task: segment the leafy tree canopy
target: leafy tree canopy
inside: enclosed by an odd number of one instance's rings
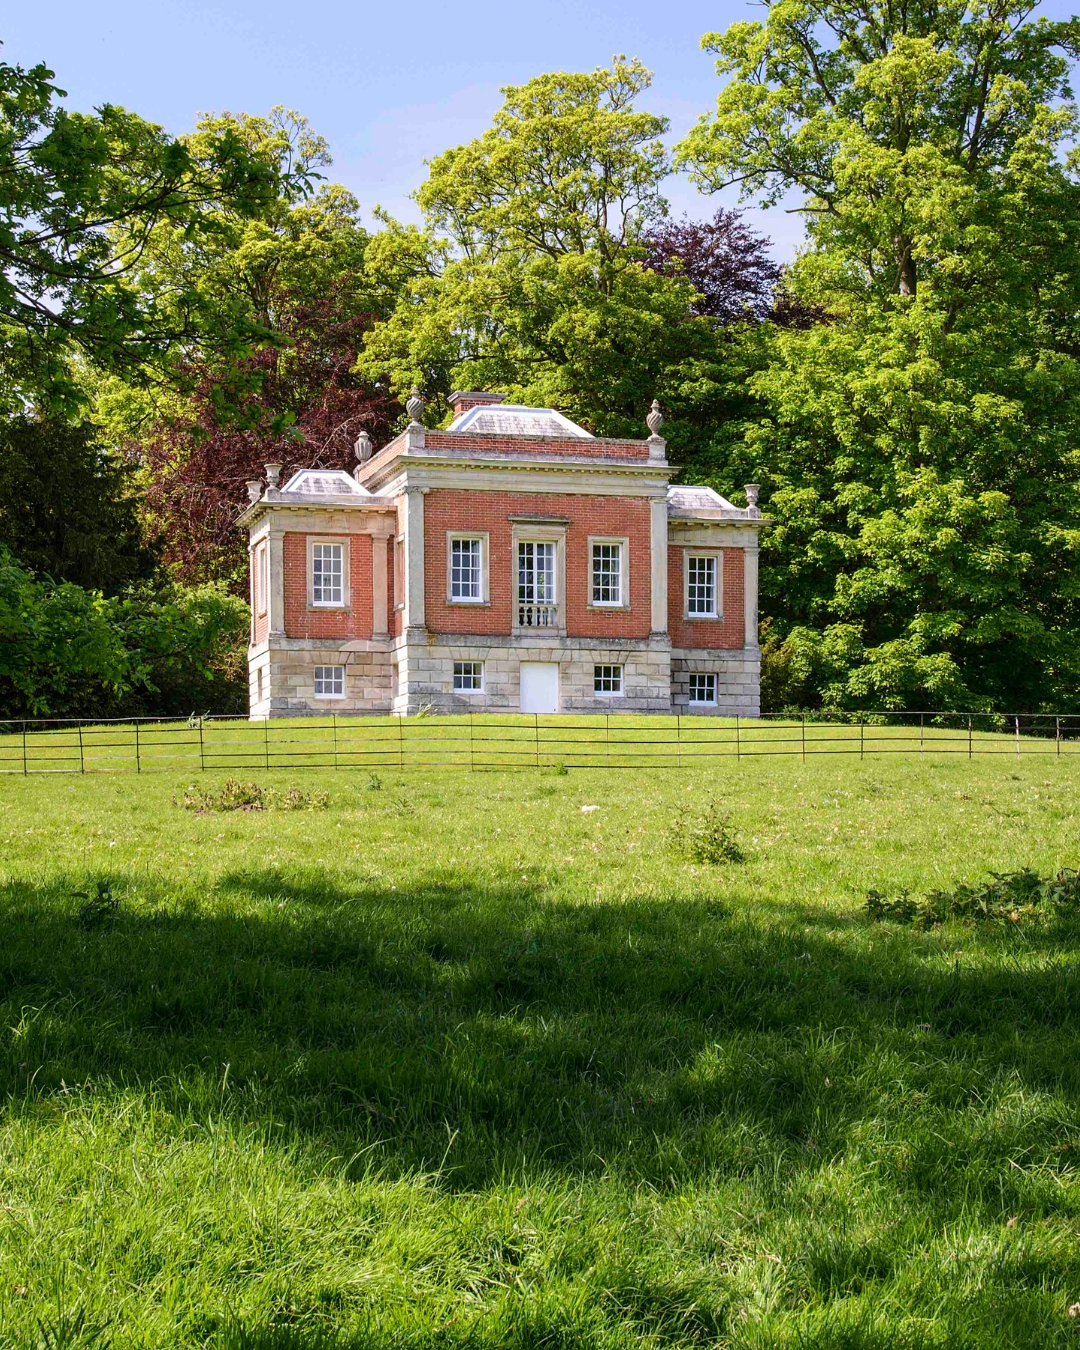
[[[0,399],[9,409],[27,403],[70,410],[83,402],[71,365],[76,356],[98,368],[140,379],[172,357],[177,343],[211,332],[219,343],[241,348],[260,335],[228,310],[205,306],[198,291],[181,285],[166,293],[132,284],[157,227],[166,226],[190,248],[218,231],[222,206],[241,218],[256,217],[282,195],[308,190],[306,166],[289,164],[245,140],[229,119],[194,138],[179,140],[122,108],[106,104],[90,114],[70,112],[58,104],[64,96],[44,64],[27,69],[0,61],[0,337]]]
[[[1029,5],[839,4],[781,2],[762,21],[705,38],[729,79],[712,114],[679,146],[678,156],[710,188],[735,182],[764,203],[800,193],[810,242],[788,279],[802,302],[826,310],[830,321],[805,330],[769,330],[770,352],[749,385],[761,406],[736,445],[722,445],[713,466],[722,482],[760,476],[769,487],[776,528],[765,539],[764,594],[777,636],[798,646],[799,697],[851,704],[984,701],[1021,708],[1071,699],[1076,686],[1076,550],[1080,542],[1080,370],[1074,318],[1080,311],[1080,210],[1070,151],[1078,120],[1067,84],[1068,60],[1077,50],[1078,26],[1030,20]]]
[[[500,388],[519,400],[561,406],[598,431],[640,431],[646,402],[699,352],[711,326],[691,314],[695,291],[686,276],[655,272],[647,266],[645,235],[668,211],[661,189],[671,166],[661,139],[667,121],[635,107],[651,78],[640,62],[616,58],[611,67],[588,74],[548,74],[504,91],[504,103],[489,132],[435,159],[417,197],[427,219],[423,232],[392,225],[374,241],[367,260],[373,278],[394,271],[404,288],[391,316],[369,336],[358,368],[370,377],[387,376],[396,392],[417,383],[431,395],[444,397],[455,387]]]

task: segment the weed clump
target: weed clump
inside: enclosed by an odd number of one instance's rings
[[[329,794],[319,790],[307,791],[294,787],[281,791],[252,782],[245,783],[229,778],[216,788],[193,784],[188,787],[181,798],[172,800],[174,805],[200,814],[236,811],[291,810],[305,810],[324,809],[329,806]]]
[[[955,918],[975,922],[1019,922],[1039,919],[1051,915],[1059,917],[1080,916],[1080,869],[1063,869],[1051,877],[1043,878],[1032,868],[1023,868],[1011,873],[990,873],[990,880],[977,884],[962,883],[951,889],[936,889],[917,897],[904,889],[892,898],[874,889],[867,893],[866,911],[873,920],[894,922],[928,930]]]
[[[113,892],[112,883],[108,880],[98,879],[89,889],[74,893],[76,898],[81,899],[83,903],[79,906],[76,915],[76,920],[80,927],[87,929],[99,928],[108,925],[119,913],[119,897]]]
[[[710,802],[700,814],[684,809],[671,825],[671,841],[674,851],[689,857],[694,862],[712,864],[745,862],[746,856],[735,836],[730,823],[730,813],[724,812],[719,802]]]

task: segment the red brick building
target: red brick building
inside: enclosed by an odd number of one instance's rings
[[[443,431],[421,425],[422,405],[414,396],[409,428],[374,455],[365,435],[358,440],[356,472],[304,470],[280,487],[275,466],[268,466],[267,484],[249,484],[251,502],[239,522],[250,531],[253,618],[249,662],[252,718],[342,712],[414,712],[425,705],[440,711],[688,712],[758,714],[760,657],[757,636],[757,538],[763,523],[752,484],[743,510],[707,487],[673,487],[655,404],[647,440],[598,439],[553,410],[507,406],[499,394],[454,394],[455,421]]]

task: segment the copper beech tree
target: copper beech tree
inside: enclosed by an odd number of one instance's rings
[[[185,581],[224,580],[237,594],[246,592],[246,544],[234,526],[249,480],[262,477],[268,461],[282,464],[282,482],[298,467],[351,468],[355,438],[365,429],[377,444],[388,437],[401,408],[388,392],[359,380],[352,372],[363,333],[372,325],[370,316],[353,312],[341,288],[332,288],[320,298],[286,292],[275,297],[274,308],[279,340],[229,369],[229,405],[235,416],[222,416],[221,371],[209,362],[196,376],[187,419],[159,425],[140,448],[147,485],[145,504],[148,521],[159,534],[163,559]]]

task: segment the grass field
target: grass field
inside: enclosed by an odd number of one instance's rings
[[[262,784],[327,791],[328,810],[196,815],[171,805],[191,780],[175,774],[0,779],[0,1346],[261,1348],[668,1347],[1080,1347],[1080,1091],[1080,928],[1059,922],[904,929],[865,916],[866,889],[952,885],[997,870],[1080,865],[1080,759],[924,758],[721,761],[685,770],[483,773],[381,771],[379,791],[362,771],[250,772]],[[692,864],[670,848],[673,818],[716,799],[729,809],[745,863]],[[87,926],[79,911],[100,884],[120,901],[114,920]]]

